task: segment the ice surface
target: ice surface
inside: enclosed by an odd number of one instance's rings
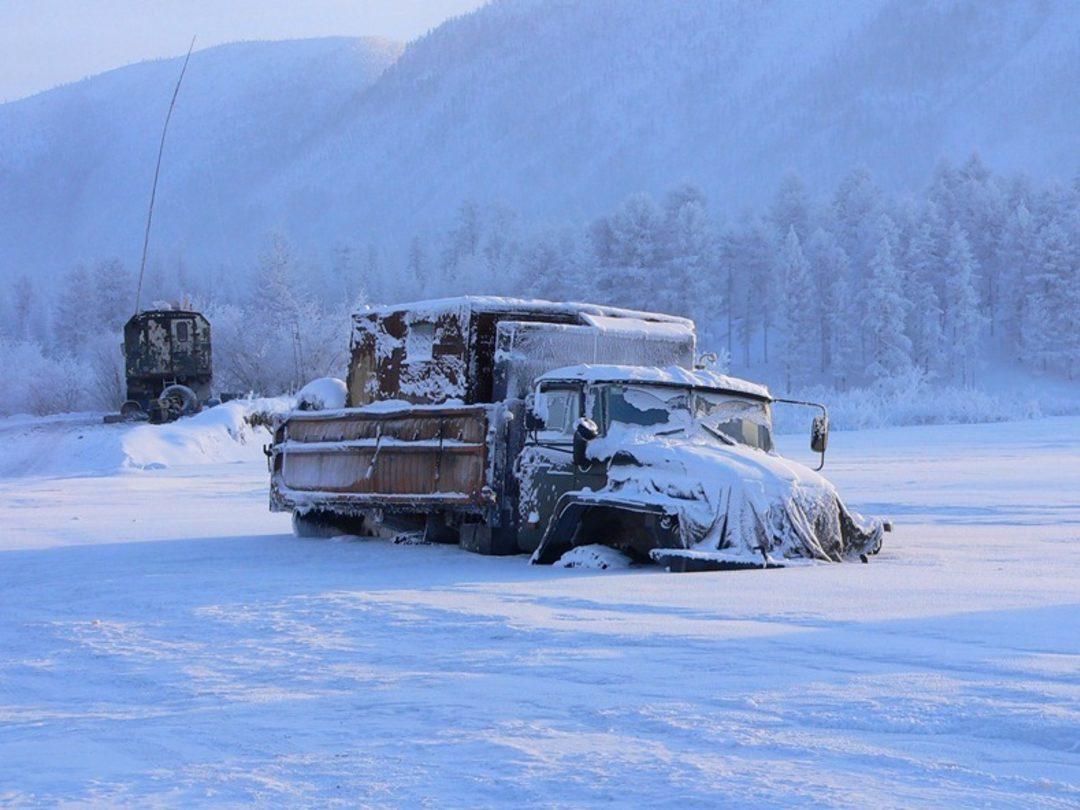
[[[804,806],[822,807],[1009,806],[1064,808],[1080,804],[1080,634],[1078,630],[1080,417],[1025,422],[833,433],[828,474],[857,509],[894,516],[897,531],[871,564],[674,575],[653,568],[595,571],[528,566],[524,557],[483,558],[446,546],[397,546],[385,541],[297,539],[286,516],[266,511],[266,467],[256,447],[248,461],[70,478],[3,478],[0,493],[0,803],[380,805],[491,806],[501,805]],[[46,443],[22,431],[5,447],[25,459]],[[80,427],[85,442],[115,426]],[[807,454],[803,434],[781,452]]]

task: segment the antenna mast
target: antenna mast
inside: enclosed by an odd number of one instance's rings
[[[195,35],[192,40],[175,87],[165,120],[160,141],[148,210],[138,281],[135,308],[135,315],[139,313],[140,309],[142,288],[154,207],[156,192],[168,126],[195,42]]]

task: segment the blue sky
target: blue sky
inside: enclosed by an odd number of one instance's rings
[[[0,101],[11,100],[138,60],[183,54],[193,34],[198,34],[198,48],[243,39],[278,39],[332,35],[374,35],[405,41],[420,35],[448,17],[464,13],[482,5],[484,0],[0,0]]]

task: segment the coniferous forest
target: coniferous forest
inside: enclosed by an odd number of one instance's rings
[[[154,256],[146,274],[144,299],[183,303],[203,310],[213,323],[218,388],[227,391],[272,394],[293,390],[315,376],[342,375],[347,353],[349,311],[366,303],[469,293],[585,300],[687,315],[698,323],[701,350],[718,353],[720,366],[768,381],[777,392],[824,392],[839,400],[877,391],[880,397],[938,389],[968,400],[986,396],[981,383],[985,370],[1008,366],[1051,378],[1074,379],[1080,368],[1080,177],[1070,183],[1036,183],[1022,175],[998,175],[974,155],[959,167],[942,161],[919,195],[883,192],[866,169],[854,168],[832,189],[820,194],[791,173],[775,191],[770,205],[726,220],[716,215],[709,197],[693,184],[674,184],[662,198],[638,193],[592,221],[536,227],[504,207],[463,202],[446,231],[418,230],[402,250],[359,238],[328,246],[321,255],[303,255],[291,245],[288,233],[268,233],[255,268],[190,266],[182,256]],[[71,266],[56,290],[41,289],[30,274],[14,274],[5,291],[0,366],[8,383],[0,395],[0,411],[41,413],[115,407],[122,397],[121,328],[134,306],[135,271],[113,257]],[[933,409],[909,418],[934,421]]]

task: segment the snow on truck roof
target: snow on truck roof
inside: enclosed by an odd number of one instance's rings
[[[555,314],[578,316],[586,323],[601,319],[633,319],[639,321],[680,327],[690,331],[694,329],[693,321],[687,318],[659,313],[632,310],[580,302],[555,302],[539,299],[526,299],[492,296],[462,296],[448,298],[424,300],[400,304],[365,306],[355,314],[385,316],[397,313],[410,312],[422,317],[451,310],[464,308],[480,312],[512,313],[518,311],[525,313],[549,312]]]
[[[720,374],[707,370],[691,370],[676,366],[669,366],[664,368],[622,365],[594,365],[582,364],[555,369],[538,376],[537,382],[548,380],[554,381],[579,380],[587,383],[624,382],[685,386],[726,391],[771,400],[771,395],[765,386],[738,378]]]

